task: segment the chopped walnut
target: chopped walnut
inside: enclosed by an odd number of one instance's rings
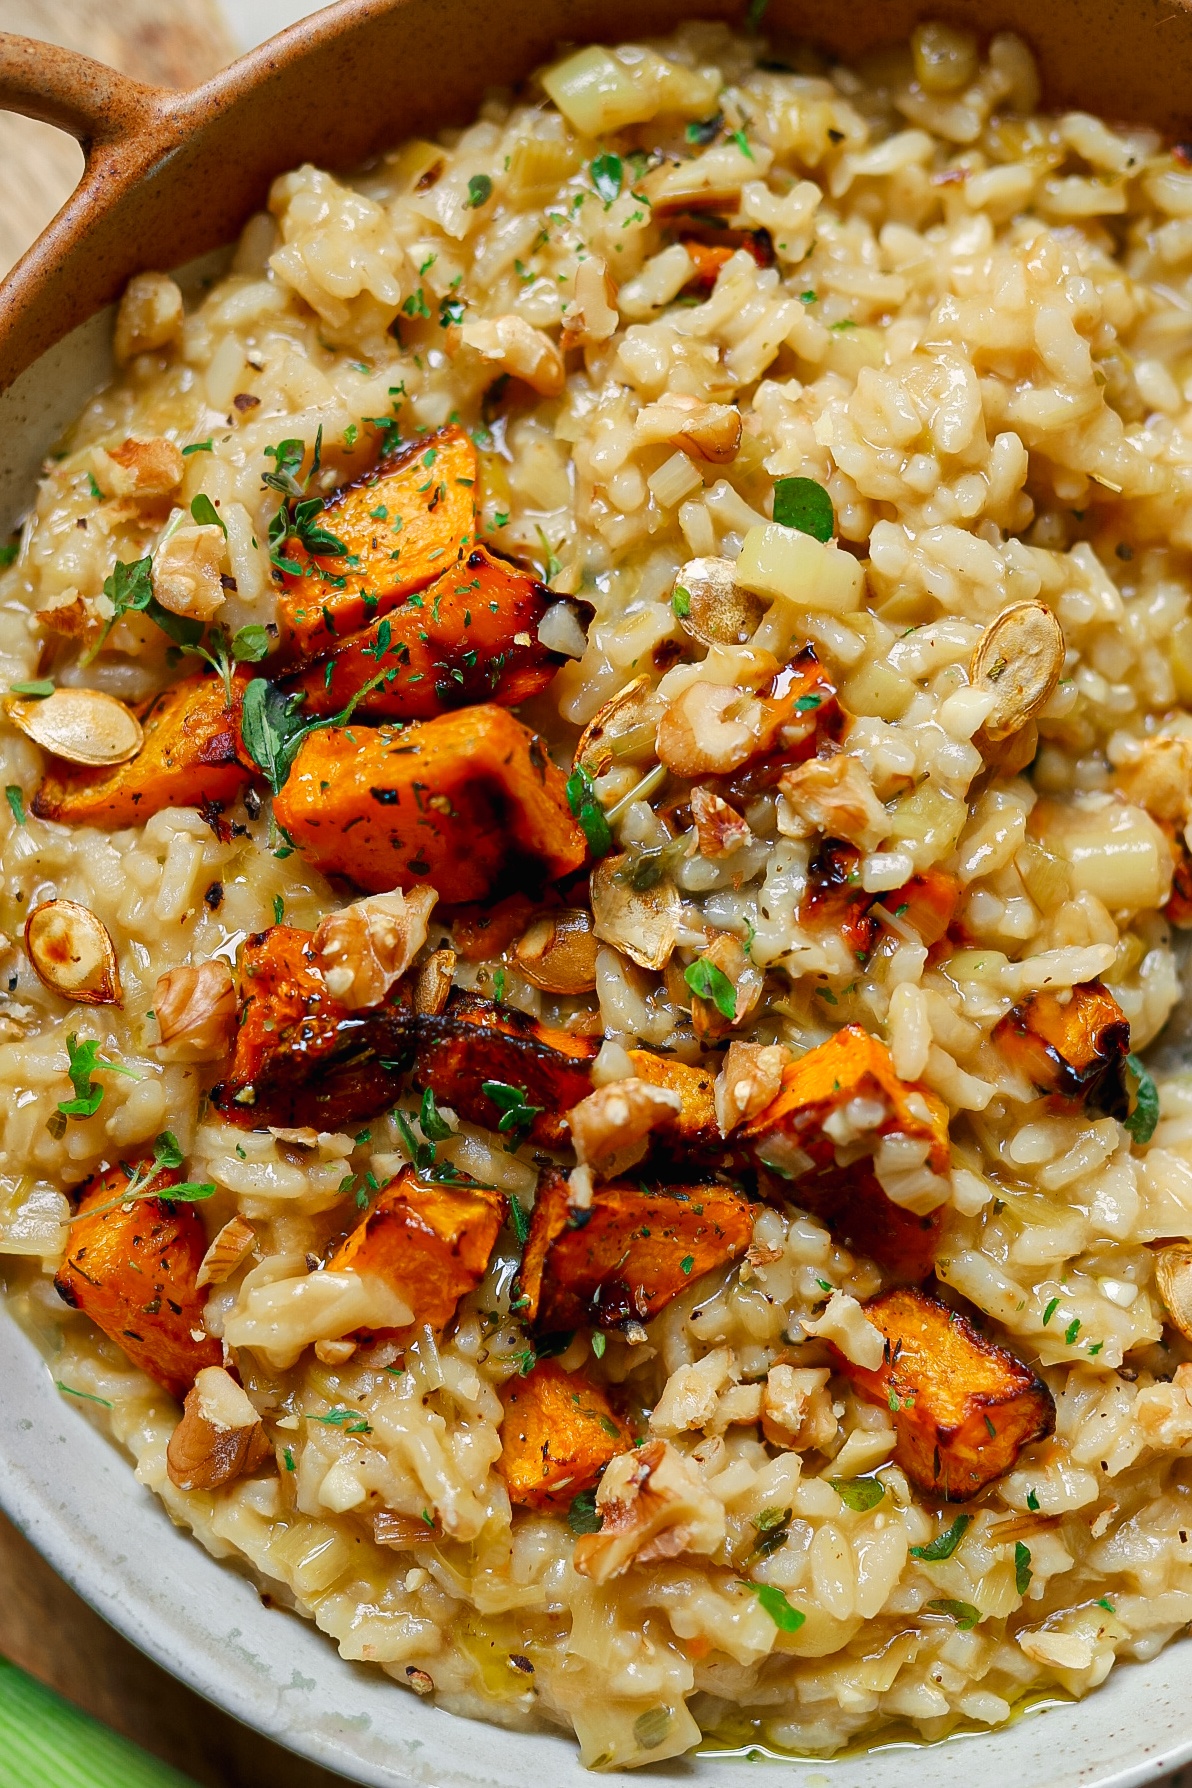
[[[171,1483],[185,1491],[211,1491],[257,1469],[272,1452],[259,1414],[240,1385],[221,1366],[201,1369],[185,1400],[183,1414],[167,1448],[167,1470]]]
[[[763,1389],[761,1415],[764,1436],[772,1445],[787,1449],[807,1450],[824,1447],[835,1435],[838,1425],[826,1387],[830,1376],[829,1368],[800,1368],[782,1363],[771,1368]]]
[[[226,961],[216,958],[197,965],[186,965],[167,972],[157,980],[154,1005],[161,1041],[160,1054],[165,1060],[195,1062],[220,1060],[230,1049],[235,1038],[238,1010],[232,971]]]
[[[117,363],[123,366],[140,353],[156,351],[171,345],[179,338],[184,320],[184,305],[181,290],[172,279],[161,273],[145,273],[134,276],[129,283],[120,302],[115,327],[114,350]]]
[[[566,1115],[579,1164],[591,1166],[607,1179],[638,1163],[646,1153],[650,1132],[673,1124],[683,1104],[679,1094],[636,1077],[628,1077],[597,1088]]]
[[[660,1437],[674,1437],[682,1432],[703,1429],[714,1419],[720,1396],[735,1375],[735,1356],[733,1350],[724,1347],[716,1349],[694,1363],[680,1367],[671,1374],[649,1418],[650,1432]]]
[[[695,847],[705,859],[716,861],[732,856],[751,841],[752,833],[744,818],[735,807],[708,789],[696,784],[690,792],[690,807],[696,832]]]
[[[1177,1366],[1170,1382],[1158,1382],[1138,1391],[1134,1404],[1134,1416],[1148,1446],[1165,1451],[1192,1452],[1192,1364],[1185,1363]]]
[[[522,380],[542,396],[556,396],[562,391],[566,376],[563,358],[551,338],[518,315],[509,314],[502,317],[465,322],[451,332],[460,345],[499,367],[506,373]]]
[[[779,786],[795,815],[798,831],[788,825],[782,828],[795,836],[815,832],[849,841],[865,852],[875,850],[890,831],[890,816],[874,792],[868,773],[858,759],[843,753],[830,758],[810,760],[783,774]]]
[[[1137,742],[1132,757],[1119,769],[1118,786],[1129,801],[1143,807],[1158,821],[1185,827],[1192,812],[1192,736],[1180,735],[1154,738]]]
[[[715,464],[725,464],[735,459],[740,447],[742,427],[741,413],[735,406],[704,401],[681,393],[667,393],[657,402],[643,406],[634,422],[634,445],[650,445],[664,442],[698,460]]]
[[[152,578],[154,595],[164,608],[177,615],[206,623],[226,601],[220,574],[226,546],[222,530],[214,524],[182,525],[162,543],[154,557]]]
[[[657,756],[673,773],[690,778],[727,773],[744,763],[757,750],[761,725],[761,705],[748,691],[700,680],[692,682],[665,710],[657,727]]]
[[[596,1497],[596,1507],[602,1518],[601,1532],[580,1537],[574,1549],[573,1562],[577,1572],[603,1584],[632,1566],[675,1557],[683,1553],[714,1554],[724,1541],[726,1529],[724,1506],[708,1489],[692,1464],[666,1440],[654,1440],[630,1453],[617,1455],[605,1470]]]
[[[329,993],[351,1011],[375,1007],[406,972],[426,941],[428,921],[439,896],[433,888],[422,887],[406,892],[399,890],[366,898],[324,917],[314,935],[313,952]]]
[[[784,1069],[793,1056],[784,1044],[762,1045],[734,1040],[730,1045],[715,1084],[714,1095],[717,1120],[722,1136],[727,1136],[743,1122],[756,1116],[772,1102],[781,1086]]]
[[[35,618],[38,625],[65,638],[84,639],[97,632],[112,613],[112,606],[106,597],[99,595],[88,598],[72,588],[57,594],[38,610]]]
[[[110,449],[96,448],[92,455],[96,480],[107,497],[160,499],[172,496],[180,488],[186,465],[176,444],[162,436],[146,440],[128,438],[121,446]]]
[[[610,339],[618,327],[619,317],[614,303],[615,291],[608,276],[606,264],[601,256],[590,255],[577,266],[574,296],[563,308],[563,331],[560,344],[564,351],[579,346],[597,345]]]

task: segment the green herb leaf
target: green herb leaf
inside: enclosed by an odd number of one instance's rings
[[[970,1515],[960,1513],[946,1531],[925,1546],[909,1548],[911,1555],[926,1562],[939,1562],[950,1558],[955,1552],[971,1520]]]
[[[791,1605],[784,1592],[775,1586],[769,1584],[746,1581],[745,1587],[756,1594],[762,1607],[781,1631],[792,1633],[797,1632],[805,1622],[805,1615]]]
[[[612,152],[605,152],[593,159],[590,169],[595,190],[608,207],[620,194],[623,182],[623,166],[620,156]]]
[[[213,438],[209,437],[204,441],[187,445],[181,449],[182,456],[186,457],[199,452],[213,452]]]
[[[307,1419],[327,1426],[340,1429],[349,1434],[367,1434],[374,1430],[361,1412],[343,1407],[337,1407],[321,1415],[309,1415]]]
[[[93,1116],[103,1100],[103,1088],[94,1082],[93,1075],[100,1070],[108,1070],[136,1079],[141,1078],[135,1071],[102,1058],[99,1054],[100,1044],[96,1039],[88,1039],[80,1044],[76,1033],[69,1033],[66,1038],[68,1057],[68,1072],[75,1094],[74,1099],[58,1103],[57,1110],[67,1117],[83,1118]]]
[[[19,555],[20,545],[19,540],[12,540],[0,546],[0,569],[6,569],[12,565]]]
[[[192,517],[198,525],[216,525],[227,539],[227,528],[210,498],[204,493],[199,493],[192,501],[190,506]]]
[[[573,1534],[580,1535],[599,1532],[602,1525],[602,1515],[596,1510],[594,1489],[580,1492],[572,1501],[568,1511],[568,1525]]]
[[[876,1507],[885,1495],[885,1486],[875,1478],[838,1479],[834,1478],[829,1481],[847,1507],[857,1512],[866,1512]]]
[[[1015,1576],[1017,1593],[1020,1597],[1025,1595],[1032,1579],[1031,1556],[1030,1550],[1021,1540],[1015,1544]]]
[[[234,661],[240,663],[258,663],[269,653],[271,641],[267,628],[259,624],[247,624],[239,629],[230,642],[231,655]]]
[[[577,764],[572,770],[566,785],[568,803],[584,834],[593,857],[604,857],[612,847],[612,835],[602,807],[595,793],[592,778],[583,766]]]
[[[51,678],[41,680],[22,682],[10,685],[10,692],[18,695],[36,699],[44,699],[54,694],[56,686]]]
[[[152,577],[152,559],[148,556],[131,563],[116,561],[111,574],[103,583],[103,592],[112,604],[114,613],[106,623],[95,643],[85,652],[80,661],[84,665],[89,664],[100,650],[114,626],[128,610],[145,611],[153,600]]]
[[[242,711],[242,734],[247,750],[269,782],[275,795],[284,786],[300,748],[306,737],[317,730],[344,725],[349,721],[360,701],[390,674],[383,670],[364,684],[337,715],[305,721],[298,711],[301,696],[286,693],[266,679],[254,678],[245,688]]]
[[[1072,1346],[1075,1342],[1079,1333],[1082,1321],[1078,1318],[1073,1318],[1065,1330],[1065,1345]]]
[[[529,1215],[515,1194],[511,1194],[509,1198],[509,1216],[519,1248],[524,1248],[529,1233],[530,1223]]]
[[[833,505],[827,489],[814,480],[801,477],[788,477],[775,482],[773,519],[776,523],[804,532],[822,542],[830,542],[835,531],[835,518]]]
[[[172,1170],[181,1167],[185,1157],[176,1137],[171,1131],[163,1131],[154,1140],[154,1160],[159,1169]]]
[[[468,184],[469,206],[476,209],[486,203],[491,196],[493,188],[492,179],[486,174],[481,173],[471,176]]]
[[[23,827],[26,823],[26,816],[23,801],[23,792],[18,784],[6,785],[5,795],[16,824]]]
[[[683,975],[687,985],[696,996],[711,1002],[723,1017],[731,1021],[735,1019],[737,995],[735,987],[725,974],[705,957],[701,957],[687,967]]]
[[[1128,1116],[1124,1121],[1124,1127],[1135,1143],[1142,1146],[1150,1142],[1159,1120],[1159,1098],[1154,1080],[1138,1057],[1131,1053],[1127,1058],[1127,1067],[1134,1081],[1132,1107]]]
[[[945,1599],[941,1598],[930,1601],[925,1605],[932,1611],[950,1616],[957,1624],[962,1631],[969,1631],[979,1623],[983,1617],[979,1609],[967,1602],[949,1598]]]
[[[532,1126],[534,1118],[545,1108],[532,1106],[528,1102],[528,1092],[525,1086],[517,1087],[495,1080],[482,1081],[482,1090],[502,1114],[496,1127],[502,1133],[528,1131]]]
[[[591,1348],[594,1355],[597,1359],[603,1359],[606,1350],[607,1340],[603,1332],[596,1330],[591,1337]]]
[[[97,1395],[80,1390],[56,1380],[55,1385],[59,1391],[69,1396],[96,1404],[107,1409],[113,1408],[112,1402]]]
[[[765,1558],[770,1556],[785,1544],[789,1536],[789,1525],[793,1512],[792,1506],[783,1508],[767,1507],[752,1519],[752,1524],[757,1531],[758,1537],[752,1556]]]
[[[686,617],[690,614],[691,600],[690,594],[683,586],[676,586],[672,596],[672,607],[676,616],[681,619]]]
[[[429,1142],[435,1143],[446,1140],[454,1134],[451,1127],[442,1117],[438,1110],[433,1090],[428,1086],[423,1093],[418,1121],[423,1134]]]

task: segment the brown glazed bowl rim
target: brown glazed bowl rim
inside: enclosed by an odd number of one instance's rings
[[[80,409],[104,371],[105,307],[134,271],[175,267],[232,238],[275,174],[310,153],[341,167],[438,120],[464,122],[484,85],[524,75],[560,41],[653,36],[689,15],[742,21],[743,0],[416,0],[341,0],[264,44],[190,94],[144,88],[67,51],[0,34],[0,104],[71,130],[86,148],[86,174],[74,196],[0,288],[0,481],[30,497],[37,466],[60,426]],[[377,1669],[348,1662],[314,1625],[265,1606],[249,1579],[173,1527],[161,1503],[137,1483],[124,1456],[57,1391],[43,1359],[0,1298],[0,1505],[61,1575],[129,1640],[209,1700],[296,1752],[374,1788],[516,1788],[546,1780],[555,1788],[591,1788],[569,1735],[508,1730],[455,1716],[405,1692]],[[1192,1645],[1176,1640],[1146,1664],[1120,1664],[1090,1698],[1027,1711],[1001,1729],[931,1746],[883,1744],[861,1757],[783,1761],[783,1783],[797,1788],[931,1788],[1006,1788],[1141,1788],[1192,1757]],[[851,10],[836,0],[771,0],[771,13],[840,51],[903,36],[920,15],[1018,29],[1039,49],[1054,100],[1183,131],[1192,105],[1192,0],[998,0],[995,20],[986,0],[870,0]],[[656,1777],[722,1788],[757,1773],[739,1754],[717,1753],[599,1779],[629,1788]],[[244,175],[229,156],[230,136],[272,105],[271,134]],[[367,103],[327,118],[318,85],[353,77],[368,91]],[[385,113],[384,82],[401,87],[400,111]],[[210,191],[212,168],[225,167],[230,197]]]

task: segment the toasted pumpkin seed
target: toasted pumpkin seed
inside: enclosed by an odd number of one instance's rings
[[[1065,644],[1063,632],[1053,613],[1041,602],[1026,602],[1005,610],[986,630],[973,653],[969,674],[972,686],[993,695],[996,703],[978,735],[995,744],[1020,730],[1046,704],[1056,687],[1064,664]]]
[[[593,990],[596,985],[596,967],[597,943],[591,915],[583,908],[562,908],[541,913],[535,917],[515,946],[515,955],[522,974],[535,985],[545,991],[566,996],[576,996]]]
[[[110,935],[101,920],[87,907],[69,900],[56,900],[42,903],[29,914],[24,930],[25,946],[33,969],[48,990],[77,1003],[121,1005],[122,991],[116,954]]]
[[[767,611],[767,604],[756,595],[740,587],[735,581],[733,560],[709,557],[692,560],[683,566],[676,581],[676,592],[684,591],[688,600],[675,605],[680,624],[687,633],[707,645],[740,645],[746,643],[756,631]]]
[[[618,949],[641,967],[660,972],[666,965],[676,947],[682,900],[673,882],[666,877],[644,889],[635,888],[630,878],[621,874],[629,864],[628,856],[605,857],[593,871],[590,882],[595,936]]]
[[[653,756],[654,728],[648,719],[652,692],[649,678],[643,675],[634,679],[606,702],[585,728],[576,748],[575,763],[594,778],[604,773],[616,758]]]
[[[5,704],[8,717],[18,729],[52,755],[80,766],[98,767],[118,765],[136,756],[144,742],[140,722],[123,702],[98,690],[79,688],[60,688],[44,699],[15,699]]]
[[[1192,1340],[1192,1247],[1185,1245],[1172,1245],[1159,1250],[1155,1257],[1155,1274],[1157,1287],[1172,1324],[1186,1338]]]

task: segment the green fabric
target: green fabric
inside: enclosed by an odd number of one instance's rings
[[[0,1788],[194,1788],[193,1782],[110,1731],[0,1657]]]

